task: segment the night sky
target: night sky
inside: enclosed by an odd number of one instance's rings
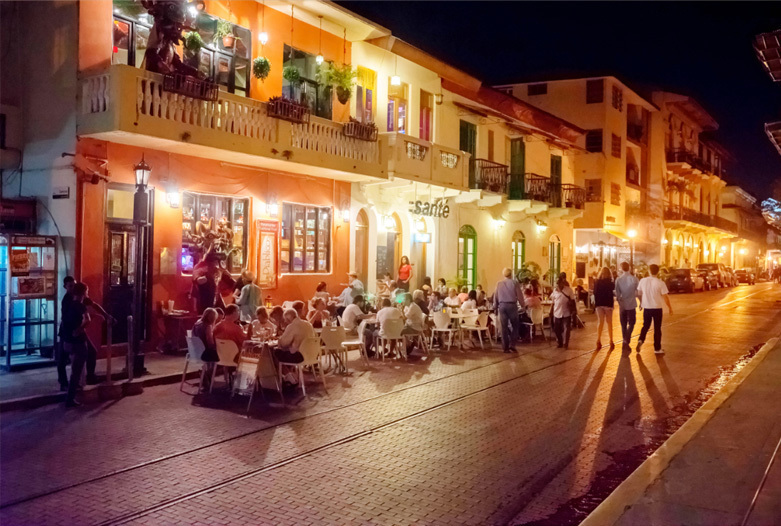
[[[394,35],[471,74],[489,84],[494,84],[591,76],[614,75],[632,87],[647,88],[654,87],[694,97],[721,124],[715,138],[736,157],[736,164],[729,168],[728,182],[741,185],[761,199],[770,195],[769,185],[781,179],[781,157],[764,133],[764,123],[781,120],[781,83],[773,83],[754,53],[752,45],[754,35],[781,28],[781,10],[776,2],[609,2],[446,2],[338,1],[339,4],[391,30]]]

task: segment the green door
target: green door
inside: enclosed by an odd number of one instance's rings
[[[519,231],[516,231],[513,236],[512,244],[513,264],[513,274],[517,276],[518,272],[522,269],[525,262],[525,237],[523,233]]]
[[[460,119],[460,144],[459,148],[463,151],[471,154],[469,162],[469,184],[470,188],[475,188],[475,165],[477,136],[476,125]]]
[[[475,289],[476,279],[476,231],[471,225],[463,225],[459,231],[458,248],[458,276],[465,281],[470,290]]]
[[[561,207],[562,203],[562,158],[558,155],[551,155],[551,168],[550,172],[551,176],[551,204],[555,207]]]
[[[551,284],[555,283],[561,271],[561,242],[556,236],[549,241],[549,269]]]
[[[511,139],[510,150],[510,186],[509,199],[523,199],[525,192],[525,184],[524,180],[525,168],[525,144],[522,138]]]

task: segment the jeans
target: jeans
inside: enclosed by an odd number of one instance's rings
[[[624,344],[628,345],[631,339],[633,330],[636,323],[636,310],[634,309],[628,310],[620,309],[619,316],[620,314],[620,323]]]
[[[640,342],[644,342],[652,320],[654,327],[654,350],[661,350],[661,343],[662,333],[661,329],[663,313],[663,309],[643,309],[643,324],[639,339]]]
[[[553,319],[553,326],[558,345],[565,347],[568,347],[571,329],[571,316],[566,316],[561,318],[555,317]]]
[[[70,402],[74,401],[76,392],[80,384],[82,375],[87,357],[88,351],[86,342],[75,342],[77,343],[64,344],[64,349],[70,353],[71,357],[71,375],[68,386],[67,396],[66,400]]]
[[[517,304],[509,303],[500,303],[498,307],[499,318],[499,322],[501,326],[502,342],[503,349],[507,351],[514,348],[519,336],[520,322]]]
[[[67,366],[70,362],[69,352],[64,349],[65,343],[60,340],[55,354],[58,374],[58,382],[62,387],[67,388],[69,382],[67,374]],[[94,379],[95,375],[97,356],[97,350],[89,339],[86,343],[87,348],[86,363],[87,376],[88,380]]]

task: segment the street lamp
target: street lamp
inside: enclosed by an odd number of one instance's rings
[[[634,263],[633,263],[635,243],[635,238],[637,234],[636,230],[631,229],[626,233],[630,239],[630,272],[634,273]]]
[[[151,168],[146,162],[143,155],[141,161],[134,166],[136,188],[134,196],[133,221],[136,229],[134,294],[133,309],[133,324],[132,341],[133,361],[128,363],[128,374],[130,378],[141,374],[145,371],[144,364],[144,354],[141,350],[140,342],[143,335],[143,327],[142,320],[144,316],[143,302],[144,298],[143,292],[146,260],[143,256],[148,242],[147,235],[149,223],[149,197],[147,189],[151,172]]]

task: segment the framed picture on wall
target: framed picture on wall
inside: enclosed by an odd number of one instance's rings
[[[257,220],[255,223],[257,255],[256,265],[257,271],[257,283],[262,288],[276,288],[277,283],[278,263],[277,259],[278,253],[279,221]]]

